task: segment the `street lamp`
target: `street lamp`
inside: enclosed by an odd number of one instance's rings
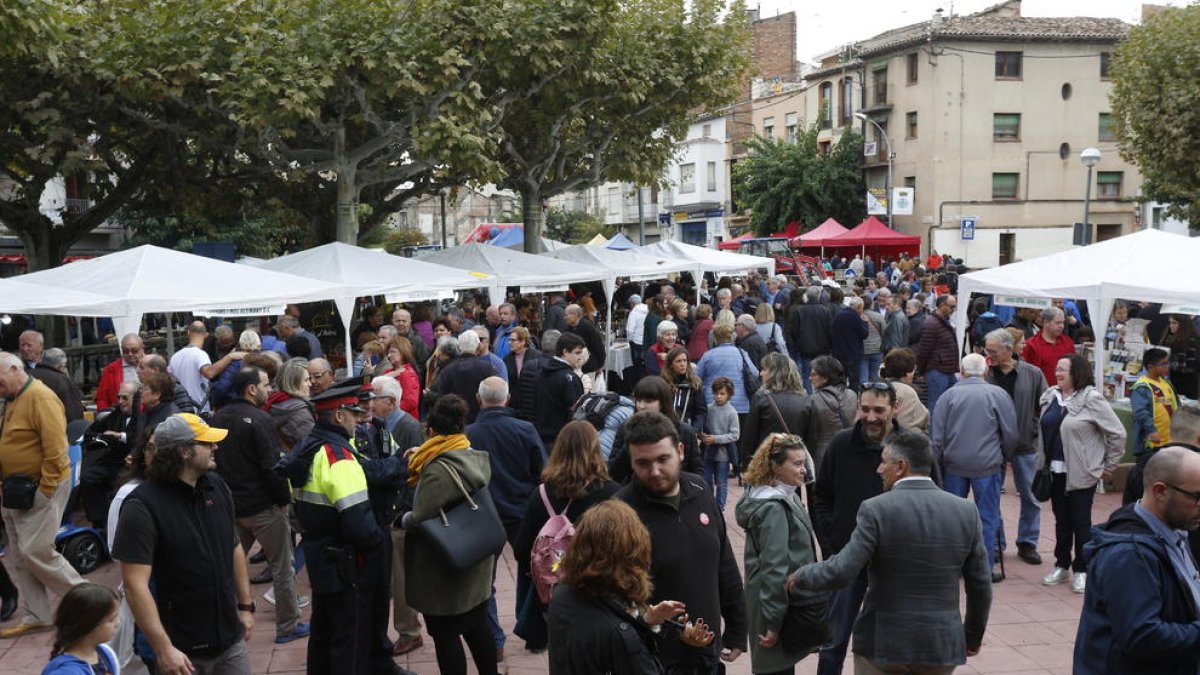
[[[1083,228],[1083,237],[1085,243],[1090,243],[1091,239],[1091,229],[1089,223],[1091,190],[1093,170],[1096,165],[1100,162],[1101,157],[1101,153],[1097,148],[1089,147],[1081,151],[1080,156],[1080,160],[1087,169],[1087,179],[1085,187],[1085,194]]]
[[[888,227],[894,227],[892,219],[893,212],[892,193],[892,182],[893,162],[894,156],[890,144],[890,140],[887,133],[883,127],[863,113],[854,113],[854,117],[861,121],[869,123],[875,127],[884,140],[887,153],[887,171],[885,187],[887,215]]]

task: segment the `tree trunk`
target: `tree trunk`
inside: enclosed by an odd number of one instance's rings
[[[24,245],[27,262],[27,272],[34,272],[57,267],[63,265],[63,259],[74,240],[64,241],[59,235],[58,228],[41,214],[35,217],[41,221],[19,228],[15,228]]]
[[[524,251],[533,254],[539,253],[541,246],[540,242],[544,218],[541,192],[539,188],[526,187],[520,190],[522,201],[522,208],[524,235]]]
[[[344,167],[338,172],[337,183],[336,229],[336,238],[338,242],[356,245],[358,237],[357,204],[357,190],[355,184],[355,170],[351,167]]]

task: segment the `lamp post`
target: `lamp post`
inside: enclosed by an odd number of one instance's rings
[[[1101,158],[1101,153],[1097,148],[1089,147],[1081,151],[1080,156],[1080,160],[1087,169],[1087,179],[1085,187],[1084,215],[1083,224],[1083,235],[1085,243],[1090,243],[1092,238],[1089,221],[1090,211],[1090,200],[1093,171],[1094,167],[1098,164]]]
[[[887,214],[886,215],[889,227],[895,227],[892,221],[893,211],[892,196],[891,192],[892,188],[892,182],[893,162],[894,156],[890,144],[890,140],[886,131],[883,127],[863,113],[854,113],[855,118],[868,123],[875,127],[884,140],[885,146],[887,153],[887,171],[885,185],[885,189]]]

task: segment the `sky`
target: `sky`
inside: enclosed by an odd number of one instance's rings
[[[999,3],[1000,0],[746,0],[748,8],[760,7],[763,19],[792,11],[797,13],[798,47],[797,55],[800,60],[814,62],[817,56],[849,42],[865,39],[887,30],[930,19],[937,8],[942,8],[947,16],[952,11],[957,15],[973,13]],[[1022,9],[1023,16],[1084,16],[1115,17],[1130,23],[1138,23],[1143,0],[1023,0]],[[1187,5],[1186,0],[1145,0],[1156,4]]]

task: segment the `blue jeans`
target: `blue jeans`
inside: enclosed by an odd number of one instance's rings
[[[859,373],[859,384],[874,381],[880,380],[880,370],[882,359],[882,353],[876,353],[872,354],[864,354],[860,362]]]
[[[709,486],[710,490],[715,490],[715,497],[718,505],[722,512],[725,510],[727,498],[729,469],[730,461],[724,461],[720,462],[711,460],[705,460],[704,465],[704,477]]]
[[[831,641],[820,649],[817,670],[818,675],[841,675],[843,666],[855,623],[861,608],[867,589],[867,573],[865,568],[849,587],[833,591],[830,596],[829,607],[829,625],[831,633]]]
[[[813,389],[810,378],[811,374],[811,366],[812,362],[816,357],[808,358],[801,355],[796,355],[794,359],[800,371],[804,388],[809,395],[813,394]]]
[[[926,371],[925,377],[927,388],[927,408],[932,419],[938,398],[946,391],[956,383],[956,373],[944,373],[934,370]]]
[[[981,518],[983,542],[988,556],[989,569],[994,565],[998,534],[1000,527],[1000,490],[1002,473],[998,472],[989,476],[974,478],[969,478],[956,475],[948,471],[943,471],[943,484],[945,490],[959,497],[966,498],[969,492],[973,494]]]
[[[1014,485],[1020,500],[1020,511],[1018,523],[1016,542],[1020,544],[1029,544],[1036,548],[1040,535],[1040,503],[1032,494],[1032,482],[1036,469],[1037,453],[1028,453],[1015,455],[1011,463],[1012,468]],[[1004,541],[1004,532],[1003,519],[1000,524],[1002,545]]]

